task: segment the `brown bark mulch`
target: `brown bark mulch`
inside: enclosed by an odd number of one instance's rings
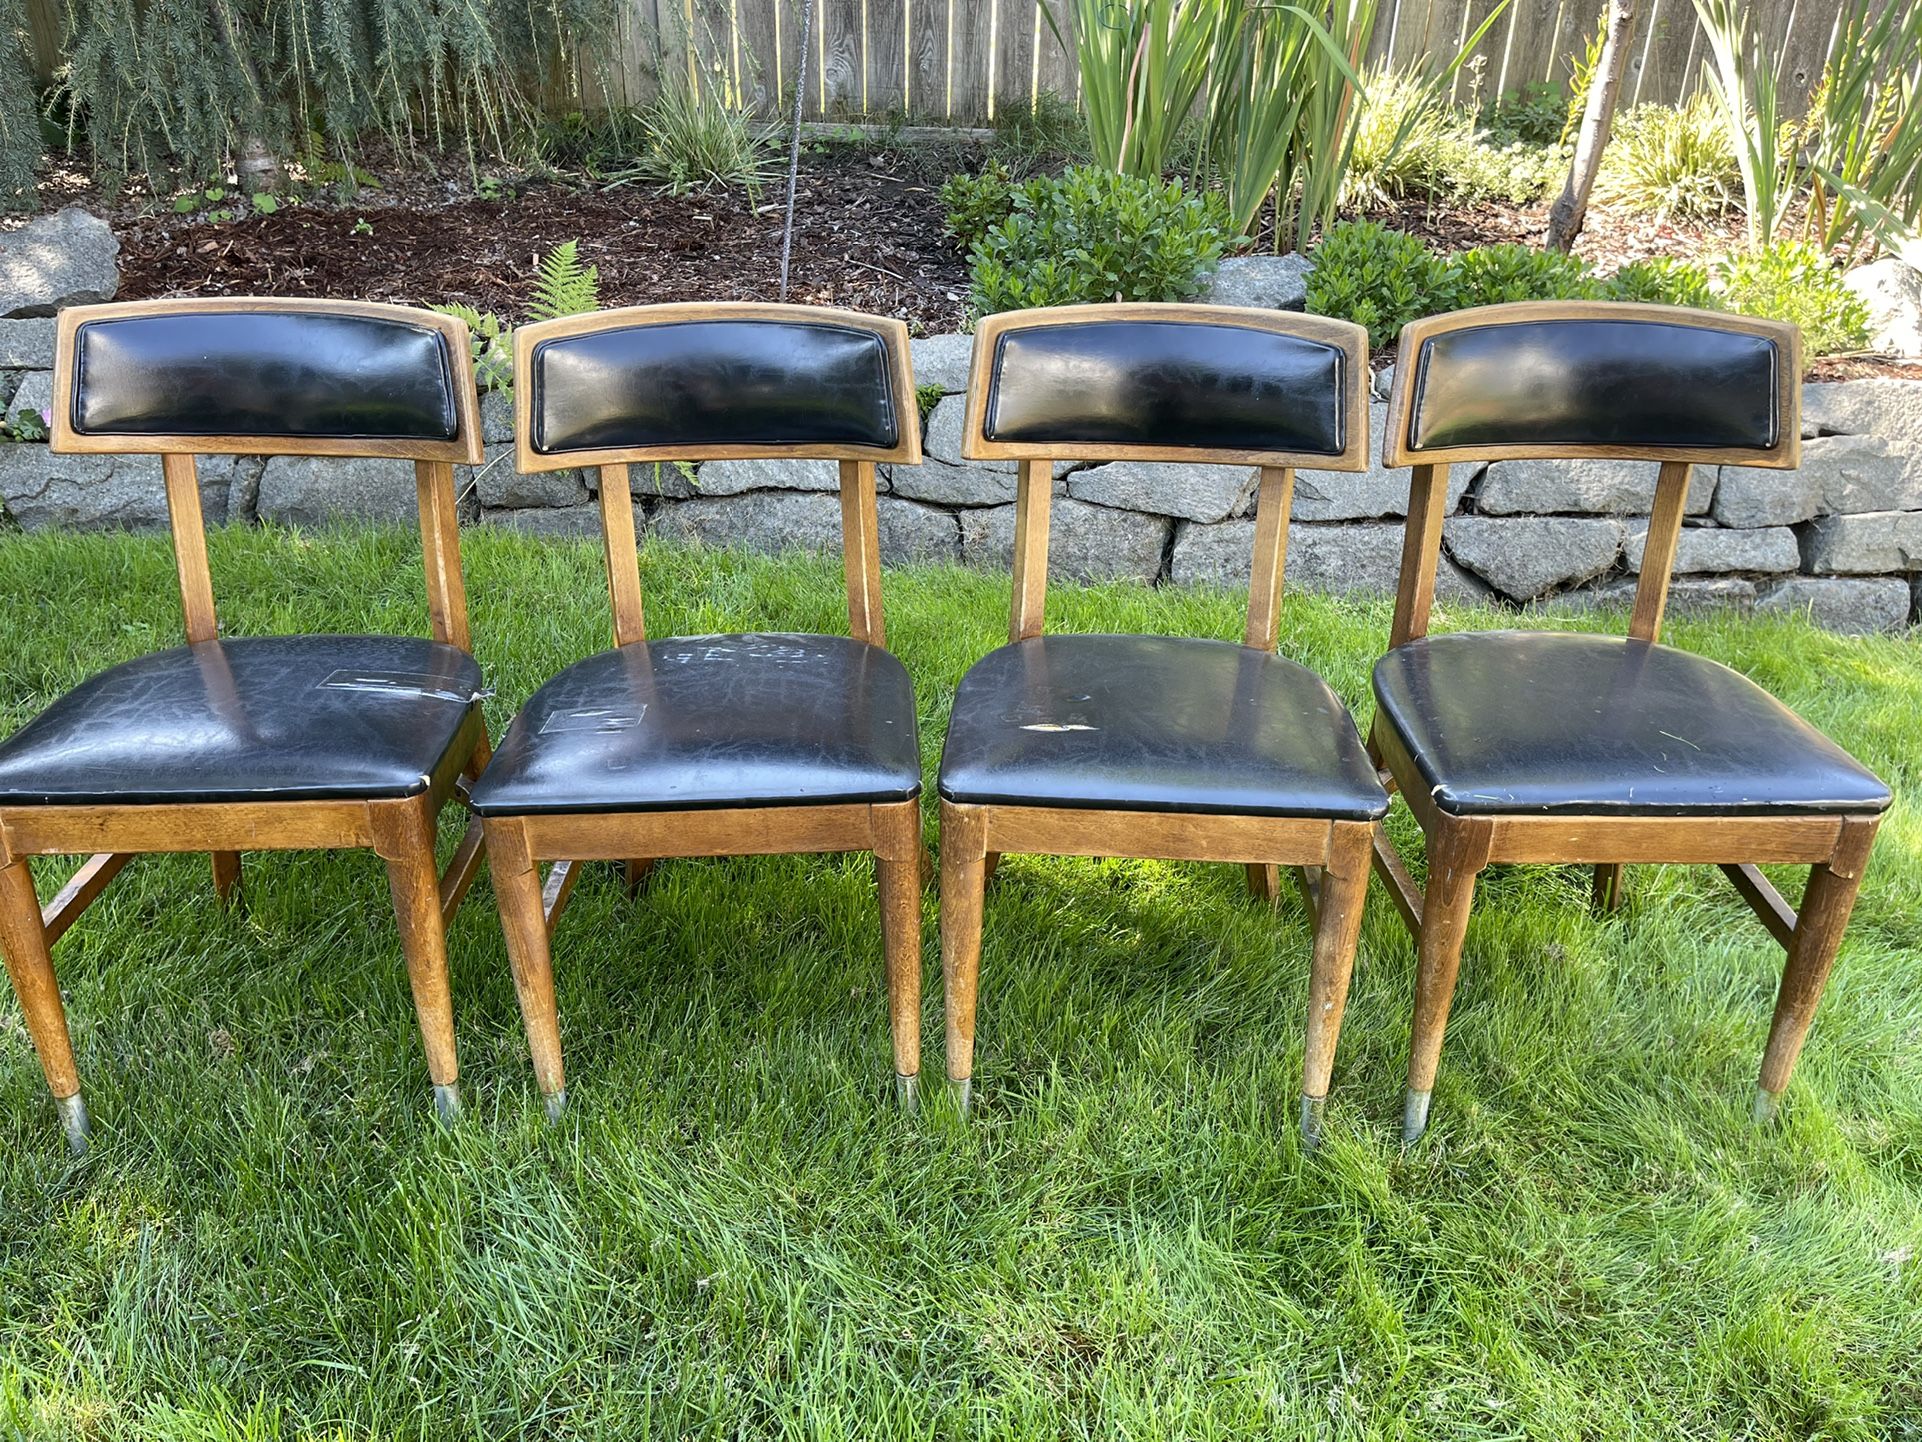
[[[433,207],[375,201],[363,207],[308,203],[220,224],[151,213],[121,220],[122,299],[180,295],[341,296],[422,304],[463,302],[517,321],[525,318],[537,259],[562,241],[578,240],[583,260],[599,269],[601,301],[608,306],[684,300],[772,300],[778,293],[785,178],[753,198],[738,190],[676,196],[644,185],[595,190],[542,182],[501,198],[462,197]],[[789,300],[896,315],[933,332],[959,329],[965,309],[967,266],[941,234],[942,210],[935,187],[864,163],[804,169],[797,197]]]

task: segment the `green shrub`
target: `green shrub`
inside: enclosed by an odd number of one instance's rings
[[[1499,147],[1519,141],[1532,146],[1559,146],[1568,122],[1568,92],[1551,81],[1530,81],[1519,90],[1503,90],[1500,100],[1484,107],[1475,124]]]
[[[1607,282],[1607,298],[1613,300],[1675,305],[1703,309],[1721,309],[1723,304],[1714,290],[1706,268],[1698,264],[1665,257],[1632,262],[1621,267]]]
[[[1015,188],[1010,216],[990,229],[972,249],[973,306],[978,314],[1051,305],[1122,300],[1175,301],[1194,298],[1233,237],[1225,207],[1216,196],[1188,191],[1179,183],[1133,178],[1095,167],[1077,167],[1056,178],[1038,177]]]
[[[1473,203],[1498,200],[1517,206],[1532,203],[1563,181],[1570,165],[1570,153],[1557,147],[1513,141],[1499,147],[1473,136],[1445,135],[1434,149],[1435,190],[1456,201]]]
[[[1349,163],[1342,181],[1341,202],[1344,209],[1364,209],[1385,204],[1412,192],[1422,193],[1434,190],[1438,151],[1445,140],[1452,139],[1457,128],[1438,92],[1410,73],[1379,69],[1365,77],[1365,96],[1355,123]]]
[[[1559,147],[1568,123],[1570,96],[1560,85],[1548,82],[1528,82],[1520,93],[1514,90],[1504,91],[1498,102],[1486,106],[1476,122],[1493,145],[1503,148],[1518,142],[1535,147]]]
[[[1740,252],[1725,258],[1717,267],[1725,307],[1749,315],[1796,323],[1801,329],[1806,353],[1811,357],[1864,348],[1870,337],[1870,315],[1864,302],[1844,285],[1840,274],[1821,250],[1803,243],[1779,242],[1756,250]]]
[[[1570,254],[1513,243],[1503,243],[1474,248],[1447,258],[1445,292],[1449,308],[1460,309],[1515,301],[1600,299],[1605,289],[1585,261]]]
[[[1315,264],[1307,283],[1307,309],[1314,313],[1351,320],[1367,329],[1371,345],[1378,348],[1395,338],[1405,323],[1447,307],[1446,263],[1416,237],[1367,221],[1350,221],[1331,225],[1313,255]]]
[[[1005,220],[1013,210],[1015,184],[1006,165],[994,158],[976,174],[959,173],[949,177],[941,186],[940,199],[946,211],[944,230],[962,252],[969,251],[991,228]]]
[[[1596,199],[1632,212],[1661,219],[1703,220],[1721,216],[1741,204],[1741,173],[1723,116],[1710,97],[1700,94],[1682,106],[1644,105],[1629,112],[1617,122],[1596,180]]]
[[[645,138],[641,153],[633,165],[608,177],[611,186],[639,181],[662,185],[674,194],[739,186],[754,196],[774,172],[777,146],[775,128],[758,124],[747,111],[727,104],[712,86],[696,90],[682,82],[668,85],[641,117]]]

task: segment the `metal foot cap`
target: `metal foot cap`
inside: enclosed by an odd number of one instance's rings
[[[1410,1089],[1405,1094],[1402,1140],[1405,1147],[1417,1142],[1427,1129],[1432,1091],[1418,1091]]]
[[[971,1115],[972,1091],[972,1078],[955,1079],[951,1078],[950,1081],[959,1115],[965,1119]]]
[[[566,1089],[562,1089],[544,1096],[544,1103],[547,1120],[551,1123],[557,1123],[562,1120],[568,1101]]]
[[[1326,1097],[1312,1097],[1305,1094],[1301,1097],[1300,1112],[1300,1125],[1302,1142],[1305,1151],[1314,1152],[1320,1143],[1326,1104]]]
[[[906,1075],[897,1073],[895,1077],[897,1104],[904,1113],[913,1114],[917,1112],[919,1099],[919,1082],[918,1075]]]
[[[435,1110],[438,1118],[443,1124],[451,1125],[459,1120],[462,1114],[462,1106],[458,1083],[434,1084],[433,1090]]]
[[[1758,1087],[1754,1100],[1752,1110],[1752,1122],[1759,1126],[1771,1125],[1778,1119],[1781,1101],[1780,1096]]]
[[[68,1097],[54,1099],[71,1152],[76,1157],[83,1156],[89,1147],[90,1121],[83,1098],[78,1092]]]

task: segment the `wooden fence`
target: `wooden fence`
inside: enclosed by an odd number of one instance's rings
[[[1072,105],[1078,97],[1071,16],[1067,0],[816,0],[804,108],[808,118],[846,121],[900,119],[918,123],[982,126],[1051,92]],[[803,0],[626,0],[616,54],[584,57],[583,79],[618,103],[643,104],[657,93],[663,73],[709,87],[770,116],[791,100],[803,19]],[[1534,81],[1564,83],[1596,31],[1602,0],[1512,0],[1480,47],[1476,62],[1456,77],[1456,99],[1518,91]],[[1690,0],[1643,0],[1625,102],[1675,102],[1695,89],[1708,51]],[[1492,11],[1499,0],[1384,0],[1369,59],[1409,66],[1445,62]],[[1753,0],[1749,16],[1766,54],[1776,57],[1786,108],[1799,109],[1816,76],[1835,20],[1839,0]]]

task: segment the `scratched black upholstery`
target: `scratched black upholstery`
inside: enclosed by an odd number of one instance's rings
[[[1607,636],[1512,632],[1431,635],[1396,648],[1379,662],[1373,675],[1379,718],[1396,732],[1440,808],[1452,814],[1565,814],[1666,816],[1881,812],[1890,802],[1889,789],[1843,750],[1754,683],[1719,663],[1659,644]]]
[[[1676,322],[1627,318],[1510,321],[1443,332],[1421,343],[1407,421],[1410,451],[1482,446],[1549,445],[1771,449],[1780,443],[1777,376],[1788,360],[1768,337]]]
[[[85,321],[75,335],[72,425],[80,435],[240,436],[445,441],[456,438],[458,425],[453,363],[443,334],[429,327],[381,317],[292,311],[150,314]]]
[[[1285,658],[1230,643],[1192,638],[1115,635],[1055,635],[1030,638],[993,651],[969,670],[957,693],[940,769],[940,795],[956,803],[1289,816],[1358,820],[1378,818],[1389,804],[1340,697],[1310,670]]]
[[[642,324],[540,342],[532,353],[532,446],[539,453],[662,446],[835,445],[894,447],[900,435],[902,398],[894,397],[885,342],[876,332],[844,323],[741,319]]]
[[[1102,443],[1339,455],[1344,446],[1344,352],[1324,342],[1250,326],[1182,321],[1110,321],[1017,328],[999,336],[992,362],[983,430],[988,439],[1001,442],[1061,443],[1069,456],[1075,446]]]
[[[920,762],[911,682],[901,662],[883,648],[845,638],[796,634],[735,634],[635,643],[589,657],[549,680],[520,710],[471,795],[472,807],[482,815],[639,811],[789,804],[886,803],[912,799],[920,790]]]
[[[59,699],[0,745],[0,805],[129,804],[396,798],[419,793],[458,770],[479,735],[481,675],[473,658],[456,647],[413,637],[310,635],[210,641],[149,654],[99,673]]]

